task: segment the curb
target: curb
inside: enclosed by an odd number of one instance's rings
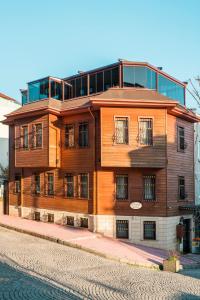
[[[99,251],[94,250],[90,248],[85,247],[75,243],[73,243],[66,241],[53,237],[44,235],[39,233],[26,230],[15,227],[1,223],[0,222],[0,227],[26,234],[39,238],[63,245],[73,248],[85,251],[85,252],[110,260],[114,261],[131,266],[137,267],[141,267],[156,270],[160,270],[162,266],[158,265],[154,264],[154,265],[138,263],[133,261],[131,261],[125,258],[119,258],[115,256],[103,253]]]

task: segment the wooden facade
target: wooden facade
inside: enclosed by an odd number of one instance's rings
[[[181,114],[176,111],[176,102],[172,104],[168,98],[162,105],[152,100],[139,107],[138,103],[134,106],[134,98],[131,106],[123,98],[113,105],[104,100],[101,104],[98,96],[98,105],[93,97],[87,107],[78,107],[72,110],[56,112],[38,110],[32,111],[31,116],[27,116],[28,112],[21,114],[7,116],[5,123],[10,124],[10,174],[9,205],[14,206],[19,206],[97,215],[150,216],[163,217],[179,215],[179,205],[190,203],[194,201],[193,145],[193,123],[199,120],[196,116],[182,108]],[[153,136],[152,145],[148,146],[140,145],[139,138],[139,118],[151,118],[153,126]],[[115,120],[116,116],[128,118],[128,143],[123,145],[115,144]],[[128,175],[128,199],[122,200],[116,200],[116,175]],[[143,179],[145,175],[155,176],[155,192],[156,196],[154,201],[145,201]],[[42,123],[42,148],[36,149],[31,147],[32,124]],[[74,179],[74,197],[68,199],[65,195],[64,181],[65,174],[72,174]],[[88,174],[88,198],[81,198],[78,192],[80,174]],[[89,140],[86,147],[79,147],[79,127],[80,123],[87,123]],[[177,128],[180,124],[185,130],[185,139],[187,146],[183,152],[177,151]],[[74,126],[74,146],[70,147],[65,147],[65,127],[68,123]],[[21,129],[25,124],[29,128],[29,146],[27,150],[20,147],[21,135]],[[54,175],[54,194],[49,197],[46,193],[46,179],[49,172]],[[180,200],[178,196],[178,176],[184,176],[186,193],[185,199]],[[40,174],[40,193],[34,194],[33,179],[34,174]],[[21,176],[21,192],[16,194],[15,185],[16,173]],[[134,210],[129,207],[131,202],[141,202],[143,207],[139,210]],[[74,103],[79,100],[74,99]]]

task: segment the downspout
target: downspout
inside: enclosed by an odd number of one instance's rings
[[[95,183],[93,183],[93,214],[96,215],[97,215],[97,163],[96,156],[97,158],[96,151],[96,119],[94,115],[91,110],[91,107],[88,108],[90,114],[91,114],[92,117],[94,122],[94,128],[93,132],[94,144],[93,154],[94,160],[94,167],[95,177],[94,175],[93,180],[95,179]],[[96,224],[94,228],[96,231]],[[94,191],[94,185],[95,187],[95,194]]]

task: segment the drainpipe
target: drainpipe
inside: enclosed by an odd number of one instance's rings
[[[94,163],[94,168],[95,176],[93,176],[93,207],[93,214],[96,215],[97,215],[97,168],[96,151],[96,120],[94,115],[91,110],[91,107],[88,108],[88,109],[93,119],[94,123],[93,137],[94,141],[94,147],[93,151]],[[95,190],[94,192],[94,188],[95,186]],[[95,225],[95,229],[96,231],[96,227]]]

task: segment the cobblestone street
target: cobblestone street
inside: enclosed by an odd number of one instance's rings
[[[104,259],[88,253],[34,237],[12,231],[0,227],[0,299],[5,300],[16,300],[20,299],[35,300],[41,300],[54,299],[58,300],[71,299],[159,299],[200,299],[200,270],[185,270],[180,274],[172,274],[148,269],[136,268]]]

